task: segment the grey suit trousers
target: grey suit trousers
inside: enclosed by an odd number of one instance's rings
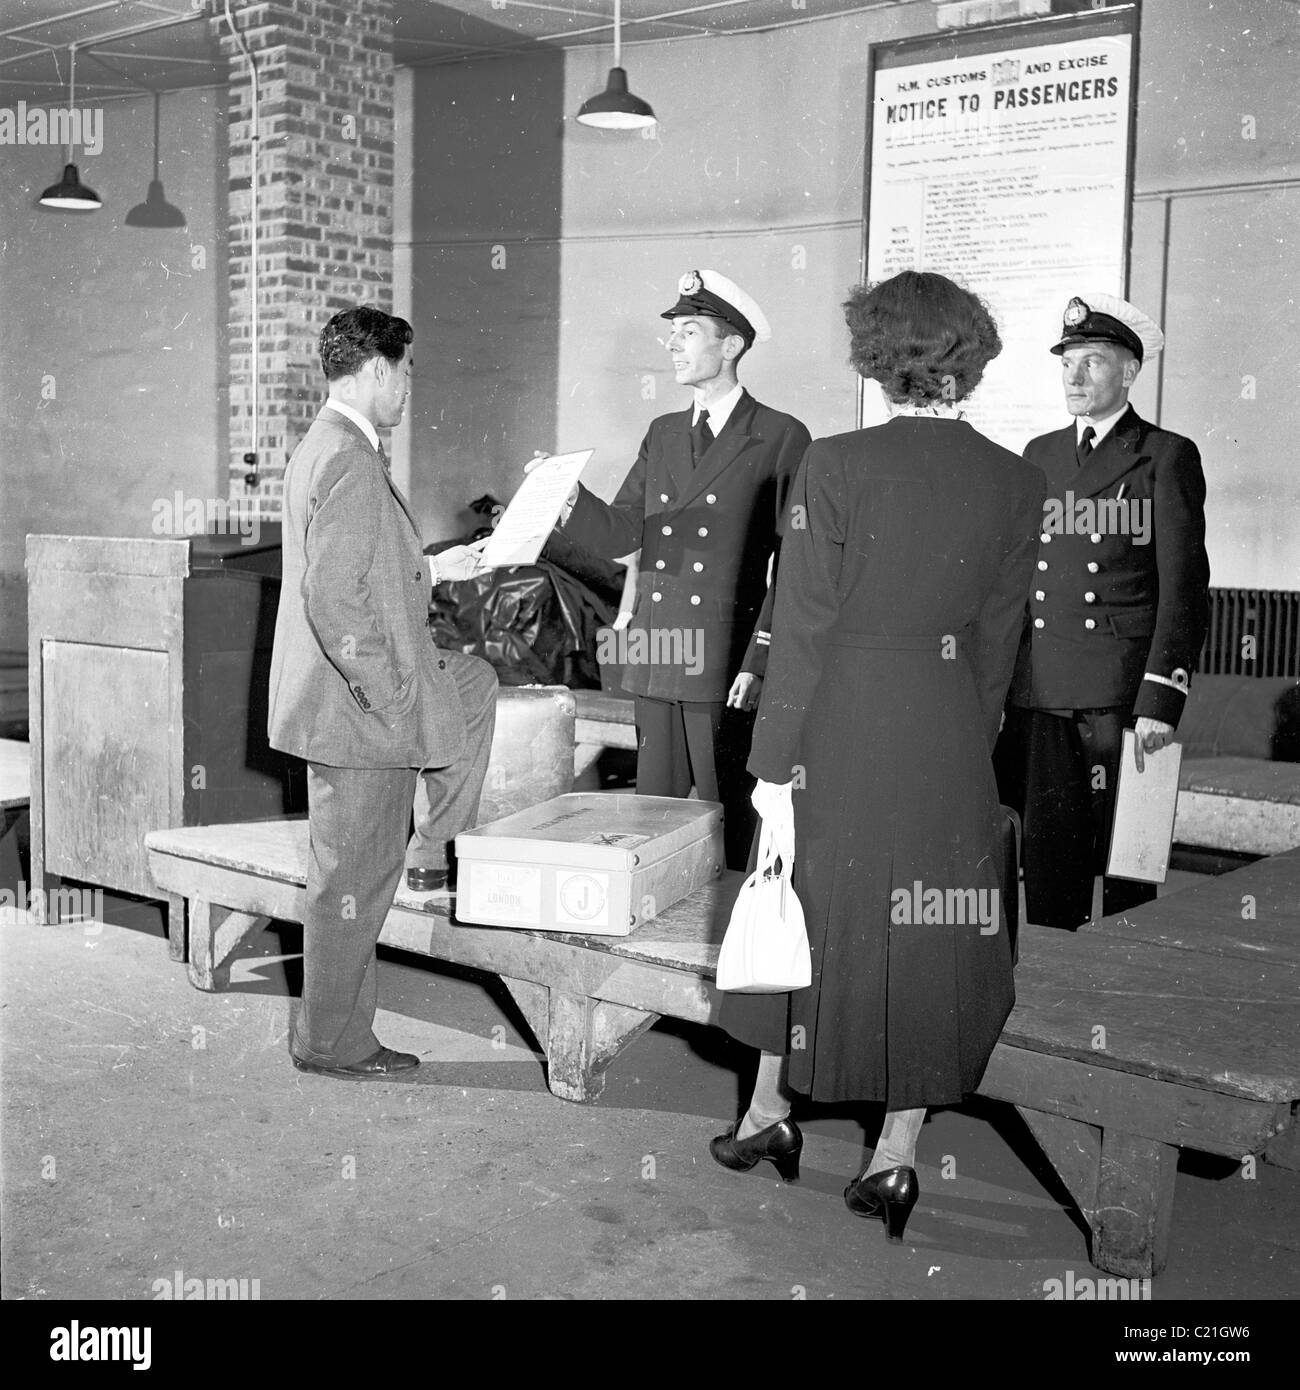
[[[349,1066],[376,1052],[381,1045],[372,1029],[378,1000],[376,944],[401,879],[417,784],[425,789],[427,843],[445,848],[455,835],[475,823],[495,722],[496,674],[485,661],[455,653],[441,653],[457,682],[469,734],[463,755],[447,767],[425,770],[340,768],[308,762],[309,842],[304,929],[304,972],[302,1000],[291,1035],[291,1051],[299,1058],[322,1065]]]
[[[328,1066],[349,1066],[374,1053],[381,1046],[372,1029],[377,1003],[376,942],[388,914],[403,870],[403,854],[417,769],[354,769],[308,763],[309,841],[304,929],[304,971],[302,999],[291,1037],[291,1053],[304,1060]]]
[[[424,768],[416,786],[413,809],[414,829],[406,850],[406,867],[430,870],[446,869],[455,835],[475,824],[494,733],[498,677],[489,663],[476,656],[441,650],[440,658],[455,681],[465,715],[467,734],[464,755],[450,766]]]

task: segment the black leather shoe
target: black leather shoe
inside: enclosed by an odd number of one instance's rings
[[[407,887],[414,892],[436,892],[454,887],[454,877],[448,868],[434,869],[407,868],[406,873]]]
[[[420,1065],[417,1055],[398,1052],[388,1048],[380,1048],[377,1052],[351,1065],[339,1067],[313,1063],[296,1056],[292,1057],[293,1064],[300,1071],[342,1078],[363,1078],[379,1076],[414,1069]]]
[[[901,1166],[881,1171],[869,1176],[861,1175],[845,1189],[844,1200],[850,1211],[861,1217],[883,1216],[889,1243],[901,1243],[906,1223],[919,1197],[919,1186],[914,1168]]]
[[[712,1157],[722,1166],[735,1171],[749,1171],[762,1159],[772,1161],[784,1182],[798,1182],[798,1167],[803,1141],[801,1132],[793,1121],[786,1118],[744,1139],[736,1139],[735,1134],[741,1122],[737,1121],[729,1132],[711,1139],[709,1147]]]

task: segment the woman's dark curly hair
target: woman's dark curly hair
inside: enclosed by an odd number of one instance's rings
[[[986,366],[1003,349],[995,321],[984,301],[940,274],[908,270],[882,282],[854,287],[843,307],[851,335],[850,362],[863,377],[877,380],[891,401],[922,404],[934,401],[961,401],[978,386]]]

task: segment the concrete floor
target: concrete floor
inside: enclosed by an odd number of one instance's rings
[[[983,1102],[932,1114],[919,1143],[921,1198],[903,1247],[887,1247],[881,1225],[852,1218],[839,1194],[862,1160],[863,1127],[850,1111],[797,1111],[806,1135],[801,1185],[785,1187],[767,1164],[745,1176],[718,1169],[705,1145],[736,1113],[748,1057],[719,1031],[663,1021],[615,1060],[600,1104],[584,1108],[551,1098],[532,1041],[496,980],[388,955],[381,969],[380,1039],[424,1059],[409,1080],[352,1083],[300,1074],[285,1051],[290,1002],[300,980],[296,929],[264,932],[237,963],[230,993],[202,995],[168,957],[156,906],[107,896],[104,924],[32,925],[9,909],[3,932],[3,1297],[10,1299],[151,1299],[176,1278],[256,1280],[261,1299],[1039,1299],[1049,1279],[1093,1277],[1082,1232],[1014,1111]],[[1224,1161],[1188,1154],[1180,1168],[1169,1269],[1152,1283],[1152,1299],[1285,1299],[1300,1296],[1300,1174],[1263,1165],[1249,1182]]]

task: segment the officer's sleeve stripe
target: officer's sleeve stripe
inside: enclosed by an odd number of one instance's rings
[[[1187,685],[1160,675],[1149,673],[1144,673],[1144,679],[1150,681],[1161,684],[1177,691],[1185,697],[1188,692]]]

